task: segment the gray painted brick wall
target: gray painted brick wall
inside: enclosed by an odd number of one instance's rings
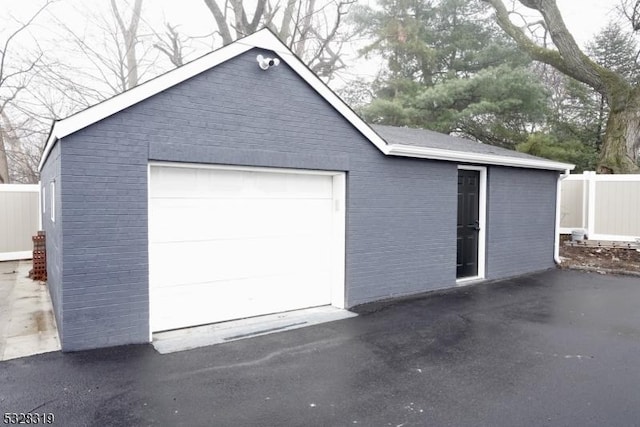
[[[143,139],[135,140],[131,133],[122,131],[123,123],[115,116],[62,140],[62,197],[64,201],[62,216],[64,227],[63,254],[63,270],[64,296],[62,306],[64,321],[63,350],[74,350],[131,343],[147,343],[149,335],[148,329],[149,307],[148,301],[147,206],[147,142]]]
[[[488,186],[487,277],[492,279],[508,277],[553,267],[554,234],[557,172],[499,167],[491,167],[489,173]]]
[[[41,208],[42,226],[46,234],[47,272],[47,284],[54,307],[54,313],[60,337],[63,337],[64,329],[62,302],[62,270],[63,266],[62,259],[63,255],[62,238],[62,220],[60,212],[62,208],[61,195],[61,145],[57,143],[53,148],[40,174],[41,192],[44,187],[44,212]],[[55,221],[51,221],[51,182],[55,182]]]
[[[255,56],[262,51],[253,50],[76,133],[62,141],[63,219],[65,230],[63,245],[63,274],[64,350],[71,350],[148,341],[147,166],[148,160],[347,171],[346,301],[349,306],[389,297],[417,293],[455,285],[456,165],[452,163],[403,158],[387,158],[336,112],[284,63],[265,72],[257,68]]]

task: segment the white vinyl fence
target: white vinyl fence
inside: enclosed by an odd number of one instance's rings
[[[581,229],[585,230],[588,238],[594,240],[633,241],[640,238],[640,175],[598,175],[594,172],[585,172],[580,175],[571,175],[562,181],[561,188],[560,233],[570,233],[574,230]]]
[[[11,184],[0,184],[0,261],[20,259],[28,259],[32,257],[33,245],[32,238],[40,228],[40,198],[39,185]]]

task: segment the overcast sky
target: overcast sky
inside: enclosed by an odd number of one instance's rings
[[[178,26],[181,31],[191,36],[209,35],[214,29],[214,22],[211,14],[202,0],[146,0],[143,7],[144,11],[143,18],[154,27],[160,29],[166,21]],[[614,9],[620,0],[557,0],[566,22],[578,42],[583,45],[611,19],[615,17]],[[102,9],[108,12],[109,4],[108,0],[87,2],[86,0],[58,0],[57,4],[50,8],[50,13],[74,27],[82,28],[86,23],[82,16],[76,11],[86,9],[88,4],[97,13]],[[2,0],[4,12],[0,16],[0,37],[4,39],[3,29],[14,27],[15,23],[10,24],[9,16],[12,15],[20,19],[26,19],[43,1],[34,0]],[[50,38],[53,25],[52,15],[43,15],[31,32],[36,39],[43,43]],[[364,65],[363,60],[357,60],[353,49],[350,63],[352,71],[345,74],[346,79],[359,75],[372,77],[377,71],[371,63]],[[211,39],[206,39],[198,46],[197,57],[211,49]],[[360,0],[369,3],[375,3],[375,0]]]
[[[587,41],[614,16],[613,10],[619,2],[618,0],[557,0],[558,5],[569,28],[580,43]],[[184,0],[180,1],[170,0],[152,0],[154,4],[162,5],[158,8],[163,9],[168,17],[186,26],[191,26],[203,33],[210,31],[212,20],[210,13],[204,4],[204,0]],[[375,4],[375,0],[366,0],[366,3]]]
[[[561,11],[567,25],[578,42],[581,44],[588,42],[594,35],[611,20],[615,18],[615,8],[619,4],[619,0],[558,0],[557,3]]]
[[[147,0],[144,5],[146,19],[152,22],[160,23],[164,20],[181,25],[195,34],[199,33],[204,34],[212,30],[213,19],[203,0]],[[612,11],[620,0],[557,0],[558,5],[569,28],[577,39],[582,43],[586,41],[614,16]],[[25,17],[42,2],[35,0],[2,0],[2,15],[0,15],[0,29],[5,27],[6,17],[10,14],[20,17]],[[87,4],[86,0],[59,0],[53,9],[57,16],[73,15],[72,9],[80,4]],[[46,37],[46,20],[42,20],[40,36]],[[93,1],[91,5],[93,9],[101,2]],[[108,6],[108,1],[102,0],[102,6]],[[375,0],[363,0],[369,3],[375,3]]]

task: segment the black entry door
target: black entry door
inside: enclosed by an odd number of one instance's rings
[[[479,190],[480,172],[473,170],[464,170],[460,169],[458,172],[458,200],[457,223],[457,278],[472,277],[478,275],[478,250],[479,222]]]

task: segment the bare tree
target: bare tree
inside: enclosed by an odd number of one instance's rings
[[[132,14],[128,23],[124,23],[124,18],[117,6],[115,0],[111,0],[111,7],[113,15],[116,21],[123,40],[124,53],[123,55],[126,59],[126,65],[125,88],[129,89],[136,86],[139,82],[138,73],[138,62],[136,52],[136,45],[138,41],[138,29],[140,21],[140,14],[142,6],[142,0],[135,0],[132,10]]]
[[[628,21],[631,25],[633,31],[640,31],[640,0],[621,0],[618,8],[621,13]]]
[[[63,32],[51,31],[45,41],[33,39],[38,48],[29,65],[22,68],[21,85],[14,84],[15,91],[7,97],[7,91],[0,92],[0,105],[4,106],[0,113],[0,152],[0,175],[4,176],[7,172],[13,180],[23,182],[37,182],[37,164],[53,119],[64,117],[135,86],[142,81],[158,74],[163,67],[158,66],[159,52],[152,46],[156,36],[141,17],[143,0],[112,0],[104,5],[108,8],[84,9],[78,12],[86,21],[73,20],[52,13],[51,18]],[[12,102],[10,111],[4,110],[5,101],[11,101],[20,91],[21,95],[20,102]],[[48,0],[39,13],[54,0]],[[2,158],[10,166],[3,168]],[[18,30],[23,31],[31,21]]]
[[[636,172],[640,169],[638,164],[640,145],[640,86],[636,83],[628,81],[624,76],[612,69],[602,66],[587,56],[580,48],[566,26],[555,0],[518,0],[521,4],[540,13],[544,24],[555,48],[541,46],[529,37],[524,28],[516,25],[510,18],[510,12],[502,0],[482,0],[493,6],[497,23],[518,45],[534,59],[552,66],[561,72],[591,87],[604,96],[610,109],[606,130],[601,149],[598,170],[604,173],[625,173]]]
[[[249,34],[264,26],[268,27],[273,31],[319,76],[329,80],[334,72],[344,67],[344,63],[340,59],[343,45],[351,37],[344,30],[344,18],[355,0],[287,0],[283,9],[279,1],[269,0],[258,0],[251,9],[247,11],[247,3],[240,0],[204,0],[216,23],[218,33],[225,45],[239,38]]]
[[[74,26],[59,18],[53,17],[63,30],[62,39],[72,41],[72,46],[66,46],[70,57],[78,60],[79,64],[75,66],[67,66],[63,64],[55,69],[48,70],[56,77],[55,82],[64,86],[73,91],[88,92],[93,99],[96,95],[100,100],[121,93],[158,74],[158,51],[153,47],[154,36],[153,31],[141,19],[143,0],[121,1],[111,0],[109,4],[109,12],[102,11],[94,12],[87,9],[79,11],[92,28],[90,32]],[[70,81],[64,76],[73,76]]]
[[[248,21],[246,8],[241,0],[225,0],[224,6],[220,7],[217,0],[203,0],[211,12],[216,22],[223,44],[226,45],[238,38],[255,32],[263,17],[267,0],[257,0],[255,8],[252,13],[252,20]],[[232,12],[233,16],[229,17],[229,12]]]
[[[11,119],[5,110],[0,116],[4,128],[3,137],[5,145],[7,158],[9,165],[8,171],[11,182],[26,183],[37,183],[39,178],[37,169],[41,153],[41,145],[37,143],[33,144],[34,140],[43,142],[46,137],[45,128],[39,127],[31,117],[23,115],[18,121]]]
[[[158,41],[153,45],[159,50],[166,55],[174,66],[178,67],[183,65],[184,61],[184,38],[179,33],[176,27],[168,23],[165,23],[166,30],[165,30],[164,34],[156,34]]]
[[[19,94],[27,88],[35,70],[41,62],[43,54],[40,50],[30,55],[14,45],[21,34],[25,32],[53,1],[48,0],[32,14],[30,18],[23,22],[11,16],[9,18],[16,24],[16,28],[10,31],[1,45],[0,56],[0,184],[9,182],[9,172],[8,149],[9,145],[15,146],[16,142],[13,127],[9,121],[5,110],[15,101]]]
[[[28,22],[21,23],[5,44],[0,65],[0,141],[0,182],[7,182],[10,176],[19,181],[33,181],[37,179],[37,161],[53,119],[64,117],[126,90],[173,67],[181,66],[196,49],[197,38],[205,39],[205,43],[222,40],[225,44],[265,26],[273,31],[320,76],[330,80],[333,72],[344,66],[340,59],[342,45],[348,38],[343,19],[354,0],[256,0],[250,3],[239,0],[204,0],[216,22],[217,32],[199,37],[182,34],[179,28],[168,23],[159,33],[144,19],[143,0],[112,0],[74,10],[82,19],[68,19],[69,11],[64,17],[51,13],[51,20],[57,24],[47,41],[33,40],[37,48],[31,56],[21,52],[23,61],[11,61],[12,68],[7,67],[4,60],[15,36],[24,31],[31,23],[53,0],[44,0],[44,5]],[[19,92],[21,96],[20,102],[12,102]],[[11,103],[11,111],[4,110]]]

